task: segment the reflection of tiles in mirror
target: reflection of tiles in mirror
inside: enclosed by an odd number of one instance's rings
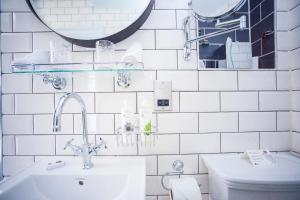
[[[49,0],[39,0],[34,2],[34,7],[39,15],[52,29],[56,29],[62,31],[66,31],[70,32],[76,30],[78,35],[76,36],[84,35],[88,34],[84,31],[87,29],[91,30],[89,33],[96,31],[98,36],[100,32],[105,35],[109,35],[112,33],[122,30],[130,25],[134,21],[139,17],[143,10],[138,8],[137,9],[127,8],[122,9],[112,8],[107,9],[103,8],[99,8],[91,3],[90,1],[84,0],[69,1]],[[89,37],[91,37],[90,33]]]
[[[232,55],[235,60],[239,60],[237,64],[238,68],[245,68],[245,64],[252,68],[257,68],[257,66],[252,66],[258,62],[258,68],[275,68],[275,57],[274,26],[274,0],[270,0],[254,1],[248,0],[248,2],[235,14],[224,19],[225,20],[230,20],[235,19],[243,15],[246,15],[247,21],[247,30],[242,30],[234,31],[221,35],[213,37],[208,39],[210,45],[198,45],[199,53],[199,59],[206,61],[205,68],[233,68],[224,64],[223,60],[227,59],[225,46],[227,38],[230,37],[233,43],[234,44],[238,42],[246,44],[246,43],[250,42],[251,46],[251,60],[248,52],[243,55],[240,51],[239,55]],[[215,28],[215,22],[203,22],[199,21],[197,25],[199,36],[205,34],[212,33],[221,29]],[[271,34],[263,38],[262,37],[266,31],[270,31]],[[239,61],[245,57],[249,58],[247,62]]]

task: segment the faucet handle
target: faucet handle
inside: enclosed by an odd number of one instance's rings
[[[71,146],[73,141],[74,141],[74,138],[73,138],[69,140],[68,140],[64,147],[64,151],[65,150],[70,146]]]
[[[100,149],[107,149],[107,146],[105,141],[100,137],[100,139],[98,140],[100,140],[99,144],[94,146],[92,149],[94,153],[98,153],[96,152]]]
[[[74,140],[74,138],[70,139],[72,140],[67,141],[66,146],[65,144],[64,150],[66,150],[69,146],[74,153],[79,155],[80,154],[83,152],[83,149],[80,147],[76,145],[73,145],[72,143]]]

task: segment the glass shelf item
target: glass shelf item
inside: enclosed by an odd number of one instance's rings
[[[85,72],[116,71],[141,71],[144,69],[144,65],[142,62],[134,63],[125,62],[105,63],[90,63],[86,62],[88,63],[62,63],[40,64],[13,64],[11,65],[13,74],[14,73],[45,73],[66,72]]]

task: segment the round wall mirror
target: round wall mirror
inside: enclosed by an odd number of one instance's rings
[[[202,21],[215,21],[215,20],[223,18],[229,15],[230,15],[238,10],[244,5],[247,0],[208,0],[192,0],[192,8],[197,18]]]
[[[102,39],[109,40],[116,43],[128,37],[136,31],[145,21],[149,15],[153,6],[154,0],[75,0],[26,0],[29,6],[37,17],[49,28],[72,42],[81,46],[94,47],[96,41]]]

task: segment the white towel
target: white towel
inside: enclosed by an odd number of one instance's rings
[[[170,195],[172,200],[202,200],[201,193],[200,189],[196,180],[192,177],[187,177],[183,178],[177,179],[172,179],[170,182],[171,190]]]

